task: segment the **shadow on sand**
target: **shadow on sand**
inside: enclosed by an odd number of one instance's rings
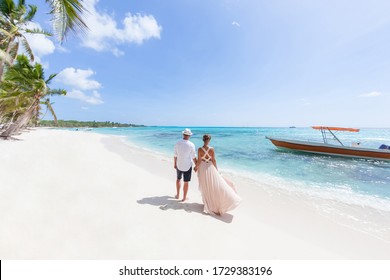
[[[196,213],[209,216],[226,223],[231,223],[233,219],[233,216],[227,213],[221,216],[204,214],[203,209],[203,204],[198,203],[194,203],[182,202],[170,196],[155,196],[153,197],[147,197],[137,201],[137,203],[142,204],[147,204],[159,207],[159,209],[166,211],[170,209],[175,210],[183,210],[189,213],[195,212]]]

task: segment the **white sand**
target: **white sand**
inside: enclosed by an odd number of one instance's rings
[[[190,185],[189,202],[181,203],[174,199],[175,189],[175,172],[171,159],[137,147],[125,144],[121,138],[78,131],[64,131],[41,129],[25,133],[19,137],[23,141],[0,141],[0,259],[390,259],[390,237],[386,232],[379,237],[368,233],[364,228],[352,227],[339,218],[321,214],[321,201],[316,201],[242,178],[233,178],[244,201],[236,210],[219,218],[202,214],[202,203],[195,174]],[[385,230],[390,229],[390,213],[376,213],[368,209],[360,209],[353,207],[354,215],[363,215],[370,211],[373,220],[380,220]],[[347,213],[351,213],[351,207],[340,205],[339,209],[346,208]]]

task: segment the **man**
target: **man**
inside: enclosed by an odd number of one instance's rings
[[[184,181],[183,192],[183,197],[182,201],[185,201],[187,199],[187,195],[189,183],[191,179],[192,171],[192,161],[196,164],[196,160],[195,145],[189,140],[192,134],[190,129],[186,128],[182,133],[183,135],[183,139],[178,141],[175,145],[174,150],[174,168],[176,169],[177,173],[176,188],[177,192],[175,198],[179,200],[181,186],[181,182],[182,176]]]

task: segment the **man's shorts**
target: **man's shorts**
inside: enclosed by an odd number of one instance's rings
[[[187,171],[185,171],[185,172],[178,169],[176,169],[177,171],[177,179],[180,180],[182,179],[182,175],[184,175],[184,182],[189,182],[191,179],[192,171],[192,167]]]

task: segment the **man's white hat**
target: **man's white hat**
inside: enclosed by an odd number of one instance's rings
[[[186,128],[183,132],[182,130],[182,134],[190,136],[192,135],[192,133],[190,129]]]

